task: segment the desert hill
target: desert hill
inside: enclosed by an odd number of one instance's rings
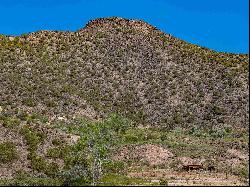
[[[206,160],[216,157],[215,162],[222,166],[227,162],[229,168],[236,162],[243,170],[231,172],[232,175],[246,175],[248,161],[245,156],[241,161],[225,161],[227,152],[241,151],[243,155],[248,154],[247,142],[249,119],[249,95],[248,76],[249,54],[235,54],[218,52],[189,43],[165,33],[143,21],[113,17],[92,20],[84,28],[74,32],[40,31],[15,37],[0,35],[0,143],[18,138],[13,142],[22,152],[21,156],[23,165],[19,161],[13,165],[28,171],[34,170],[49,176],[63,168],[62,158],[66,164],[66,158],[61,155],[55,157],[60,164],[51,171],[36,165],[46,153],[57,137],[62,137],[64,143],[71,145],[76,135],[81,137],[83,132],[98,132],[92,129],[91,122],[73,121],[79,118],[86,118],[94,123],[109,124],[108,128],[112,134],[118,142],[124,140],[126,145],[141,142],[146,143],[149,148],[156,149],[152,144],[160,144],[164,147],[170,148],[171,154],[177,156],[172,163],[180,162],[179,156],[187,156],[191,158],[202,157]],[[16,171],[6,169],[8,165],[4,165],[1,177],[13,177]],[[132,122],[128,123],[119,118],[113,117],[110,123],[109,117],[110,113],[117,114]],[[64,133],[45,129],[59,126]],[[187,145],[196,146],[197,142],[211,147],[201,146],[195,150]],[[1,144],[0,148],[9,147],[13,148],[13,144]],[[86,131],[80,128],[84,124],[91,131]],[[48,143],[42,147],[38,147],[43,141]],[[119,128],[111,126],[115,124],[120,124]],[[8,162],[3,154],[4,164]],[[104,133],[102,124],[100,132]],[[47,123],[40,128],[41,123]],[[84,142],[89,138],[84,136]],[[74,124],[81,124],[78,128]],[[45,138],[41,133],[47,134]],[[177,138],[173,140],[168,136]],[[66,126],[62,127],[62,121]],[[218,148],[218,152],[212,152]],[[103,137],[98,134],[97,138]],[[171,141],[180,142],[175,144]],[[36,173],[34,176],[41,176]],[[34,146],[32,141],[36,142]]]
[[[130,118],[143,123],[162,125],[172,128],[180,125],[185,127],[199,125],[210,127],[214,125],[223,124],[240,127],[247,127],[248,117],[247,107],[248,103],[248,55],[220,53],[187,43],[162,32],[142,21],[127,20],[119,18],[107,18],[92,21],[83,29],[76,32],[65,32],[41,31],[16,38],[1,37],[0,59],[1,63],[0,73],[1,79],[1,101],[0,105],[18,106],[24,109],[41,112],[48,112],[53,115],[61,114],[72,115],[85,112],[90,115],[101,116],[110,112],[116,112]]]

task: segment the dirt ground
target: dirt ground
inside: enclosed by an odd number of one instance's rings
[[[150,182],[157,182],[161,180],[167,180],[169,186],[244,186],[248,184],[241,182],[238,178],[234,176],[221,173],[208,172],[200,171],[178,172],[170,170],[160,169],[162,170],[157,170],[137,171],[133,171],[128,174],[131,177],[147,178],[148,179],[152,181]]]

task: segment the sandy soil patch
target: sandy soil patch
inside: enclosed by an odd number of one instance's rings
[[[174,156],[170,151],[158,145],[146,144],[147,145],[128,146],[126,146],[122,148],[119,150],[118,151],[113,158],[115,159],[113,160],[118,160],[123,161],[128,160],[132,160],[140,162],[148,162],[149,165],[158,165],[163,164],[169,160],[170,158]]]

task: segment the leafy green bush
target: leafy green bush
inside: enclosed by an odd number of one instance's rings
[[[125,163],[120,161],[107,161],[103,163],[103,166],[105,173],[120,173],[124,171],[125,167]]]
[[[168,181],[165,179],[161,179],[159,183],[159,184],[164,186],[168,186]]]
[[[48,149],[47,154],[48,157],[51,158],[59,158],[63,159],[67,157],[70,154],[71,148],[70,146],[63,145],[55,148],[52,148]]]
[[[57,138],[56,138],[52,140],[52,144],[56,146],[60,146],[64,144],[66,142],[64,140]]]
[[[76,165],[67,170],[63,171],[59,173],[59,177],[63,180],[63,185],[66,186],[80,186],[87,185],[91,184],[92,180],[91,172],[90,172],[88,167],[85,166],[87,165]]]
[[[9,128],[14,128],[19,126],[20,122],[21,121],[17,118],[13,117],[2,117],[3,125],[4,127]]]
[[[133,143],[138,142],[139,138],[136,134],[129,133],[125,135],[124,136],[125,142],[129,143]]]
[[[63,183],[60,179],[56,178],[46,178],[28,177],[24,177],[26,178],[12,179],[0,179],[0,186],[62,186],[63,184]]]
[[[28,155],[28,158],[31,162],[31,166],[33,170],[37,170],[36,171],[45,173],[48,176],[54,176],[59,172],[59,168],[58,164],[53,162],[51,163],[48,162],[43,158],[39,156],[35,153],[33,152]]]
[[[40,132],[37,131],[33,129],[27,125],[23,126],[20,132],[24,137],[28,145],[28,150],[32,151],[36,150],[39,144],[45,139],[46,135],[44,133]]]
[[[68,125],[62,123],[55,126],[69,133],[76,133],[81,136],[77,143],[74,145],[67,151],[61,146],[54,148],[48,150],[47,156],[51,158],[63,158],[65,163],[65,167],[62,176],[67,184],[78,184],[79,180],[83,183],[91,182],[92,183],[98,183],[102,176],[102,174],[112,170],[113,171],[118,171],[120,167],[124,167],[122,163],[106,162],[109,152],[112,147],[118,143],[117,141],[131,126],[131,122],[124,118],[115,114],[111,114],[107,119],[101,122],[91,122],[85,119],[76,119]]]
[[[233,169],[233,174],[237,175],[243,178],[248,179],[249,177],[249,166],[237,166],[237,167]]]
[[[0,163],[4,163],[3,164],[11,162],[19,157],[18,156],[18,155],[16,147],[14,144],[15,143],[9,142],[2,142],[4,143],[0,143]]]

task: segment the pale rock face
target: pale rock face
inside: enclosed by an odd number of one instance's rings
[[[205,159],[193,159],[189,157],[180,157],[179,160],[182,164],[183,166],[194,165],[202,165],[204,163]]]
[[[15,37],[9,37],[10,42],[11,41],[14,41]]]
[[[73,144],[77,143],[77,142],[80,138],[80,136],[75,135],[71,135],[71,141]]]
[[[63,115],[62,117],[58,117],[58,120],[65,121],[66,119]]]

